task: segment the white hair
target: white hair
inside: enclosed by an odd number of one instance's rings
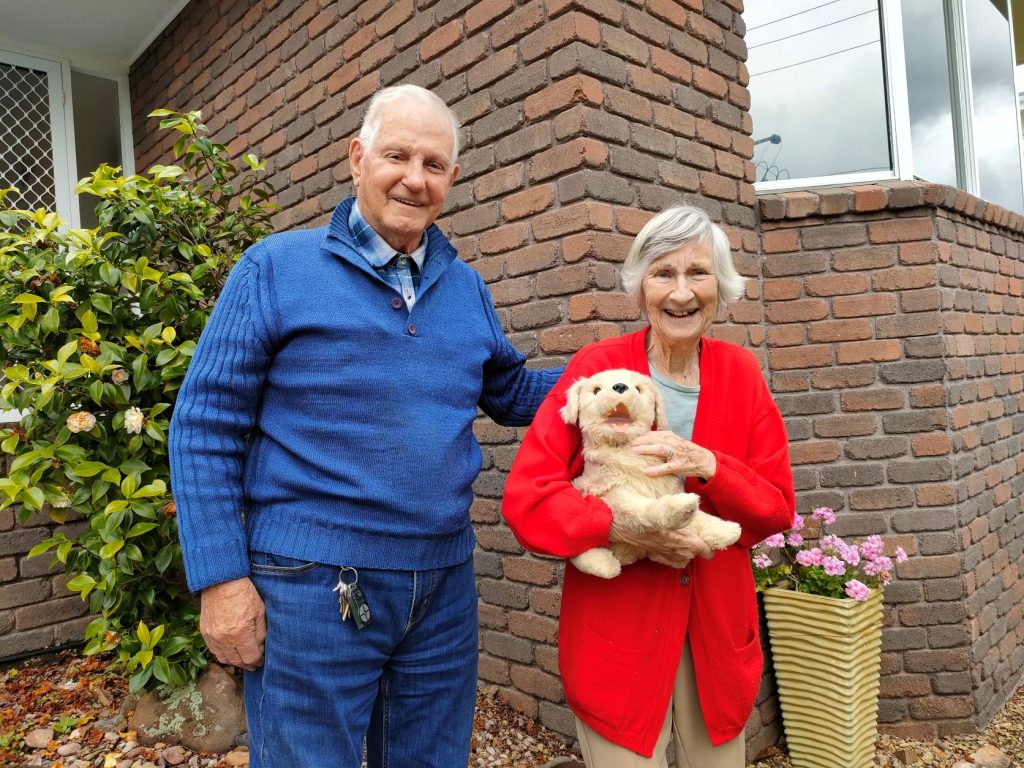
[[[449,121],[452,132],[453,146],[451,162],[454,166],[458,157],[460,146],[459,132],[461,127],[458,118],[442,99],[427,89],[413,84],[402,84],[382,89],[375,94],[370,101],[363,119],[358,136],[365,152],[370,150],[376,137],[382,121],[384,108],[399,101],[414,100],[435,110]]]
[[[742,297],[745,289],[745,278],[737,272],[733,263],[728,239],[722,229],[709,218],[706,212],[693,206],[675,206],[664,210],[653,218],[643,227],[634,240],[621,270],[622,281],[625,289],[642,308],[642,279],[651,263],[665,255],[695,241],[703,243],[710,248],[713,261],[713,266],[718,285],[718,304],[724,306]]]

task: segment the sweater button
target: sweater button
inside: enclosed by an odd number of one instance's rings
[[[397,297],[392,298],[391,302],[391,306],[396,310],[401,308],[403,304],[402,299],[396,296]]]
[[[417,330],[415,324],[410,323],[407,327],[409,334],[414,336],[417,334]]]
[[[684,586],[688,586],[690,581],[690,575],[684,574],[681,575],[679,580],[680,584]]]

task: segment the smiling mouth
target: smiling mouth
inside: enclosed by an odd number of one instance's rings
[[[695,308],[688,310],[675,310],[665,309],[662,311],[672,317],[679,318],[684,318],[692,316],[698,312],[700,308]]]
[[[625,432],[632,424],[632,417],[626,405],[619,403],[605,419],[606,423],[611,426],[614,431],[621,433]]]
[[[414,207],[418,208],[423,207],[424,204],[411,200],[400,198],[392,198],[393,201],[407,206]]]

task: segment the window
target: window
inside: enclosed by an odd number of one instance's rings
[[[70,226],[95,226],[95,199],[74,197],[75,183],[102,163],[124,167],[125,174],[134,172],[126,76],[73,71],[67,62],[0,50],[0,188],[16,187],[19,191],[7,201],[17,207],[55,209]]]
[[[758,189],[774,189],[916,177],[956,186],[1016,211],[1024,211],[1020,142],[1020,116],[1015,84],[1011,10],[1005,0],[749,0],[743,15],[747,24],[748,61]]]

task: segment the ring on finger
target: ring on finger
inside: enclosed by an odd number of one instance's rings
[[[665,458],[665,462],[670,461],[674,458],[674,450],[670,448],[669,448]]]

